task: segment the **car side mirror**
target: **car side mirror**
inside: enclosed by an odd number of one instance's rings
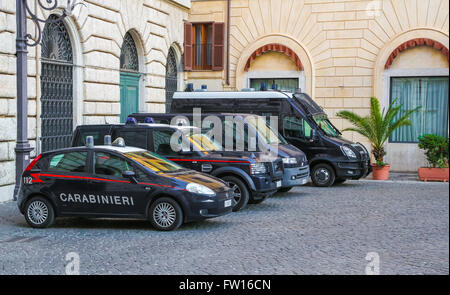
[[[125,178],[128,178],[135,182],[137,182],[135,177],[136,175],[137,174],[133,172],[135,171],[130,170],[126,170],[122,172],[122,176]]]
[[[312,129],[311,132],[310,140],[312,141],[316,141],[318,140],[318,136],[317,131],[316,129]]]

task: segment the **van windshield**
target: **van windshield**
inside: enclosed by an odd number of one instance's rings
[[[328,119],[326,116],[322,115],[316,115],[318,116],[314,116],[313,118],[316,123],[327,136],[332,137],[339,137],[340,135],[340,133]]]
[[[139,152],[131,152],[123,154],[127,157],[137,162],[147,168],[155,172],[172,172],[184,169],[184,168],[175,163],[170,161],[165,158],[153,153],[146,151]]]

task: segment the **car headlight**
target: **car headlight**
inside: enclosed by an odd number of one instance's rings
[[[282,158],[283,163],[286,164],[297,164],[297,159],[292,157],[285,157],[287,158]]]
[[[350,158],[357,158],[355,152],[354,154],[353,150],[346,146],[341,146],[341,149],[344,154],[345,155]]]
[[[214,191],[207,187],[203,185],[196,183],[190,183],[186,186],[186,190],[192,193],[194,193],[206,195],[211,196],[215,195]]]
[[[252,163],[254,164],[250,164],[250,170],[251,174],[263,174],[267,173],[267,169],[265,164],[263,163]]]

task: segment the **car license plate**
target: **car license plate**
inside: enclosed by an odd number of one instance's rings
[[[282,186],[282,182],[281,181],[277,181],[276,184],[277,189],[278,188]]]
[[[230,207],[232,204],[232,200],[230,199],[231,200],[226,200],[224,203],[224,207]]]

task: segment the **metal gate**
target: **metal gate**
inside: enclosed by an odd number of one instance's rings
[[[73,129],[73,57],[70,39],[64,24],[60,22],[46,24],[43,33],[41,57],[42,57],[41,80],[41,151],[43,152],[59,148],[70,147]],[[52,14],[49,18],[57,18]]]
[[[174,94],[177,90],[177,67],[175,54],[174,50],[170,47],[167,59],[166,70],[165,84],[166,96],[166,112],[169,113],[170,111],[172,100]]]

